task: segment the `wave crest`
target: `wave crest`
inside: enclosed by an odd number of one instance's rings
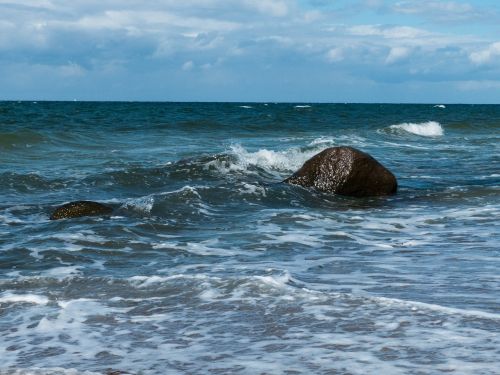
[[[430,137],[436,137],[444,135],[444,130],[440,123],[433,121],[429,121],[422,123],[403,123],[395,125],[391,125],[390,128],[392,130],[405,132],[421,136]]]
[[[243,170],[247,170],[251,167],[257,167],[272,173],[273,172],[287,172],[294,171],[301,167],[303,163],[326,147],[324,143],[318,143],[306,148],[292,148],[281,151],[277,151],[265,149],[260,149],[254,152],[249,151],[240,145],[235,145],[231,146],[231,154],[236,160],[236,165]]]

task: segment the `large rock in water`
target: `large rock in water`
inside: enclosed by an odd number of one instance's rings
[[[363,152],[351,147],[334,147],[326,149],[305,162],[301,169],[283,182],[308,187],[313,187],[322,191],[338,194],[357,197],[380,196],[394,194],[397,190],[397,181],[394,175],[371,156]]]
[[[59,207],[54,211],[50,217],[50,220],[55,220],[67,218],[72,218],[86,216],[104,215],[111,214],[113,210],[111,207],[102,204],[97,202],[89,201],[75,201],[63,205]]]

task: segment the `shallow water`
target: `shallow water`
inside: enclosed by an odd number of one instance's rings
[[[500,106],[448,105],[444,108],[427,105],[284,104],[112,103],[2,102],[0,110],[0,374],[75,374],[104,373],[110,369],[146,374],[421,374],[425,373],[500,374],[500,166]],[[393,197],[362,199],[334,196],[280,183],[313,155],[328,147],[346,144],[368,152],[397,175],[400,191]],[[49,215],[57,205],[74,200],[95,200],[115,207],[113,216],[50,221]]]

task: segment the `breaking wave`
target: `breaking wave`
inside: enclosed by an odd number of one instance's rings
[[[390,129],[399,132],[404,132],[427,137],[438,137],[444,135],[444,130],[440,123],[433,121],[430,121],[422,123],[403,123],[390,126]]]

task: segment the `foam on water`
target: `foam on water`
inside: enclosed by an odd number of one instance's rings
[[[4,293],[0,295],[0,303],[26,303],[46,305],[50,301],[46,296],[42,296],[33,294],[18,294],[8,293]]]
[[[41,103],[10,111],[0,102],[0,122],[7,127],[1,131],[12,135],[36,125],[43,142],[8,141],[7,152],[0,153],[1,192],[0,223],[0,374],[74,375],[87,372],[103,374],[112,369],[143,375],[170,374],[380,374],[442,373],[488,375],[497,373],[500,323],[498,308],[500,215],[497,140],[493,135],[500,122],[500,106],[453,106],[453,111],[434,108],[430,105],[353,105],[313,104],[314,110],[294,110],[295,104],[249,105],[255,108],[240,110],[239,104],[133,103]],[[331,195],[278,183],[298,169],[306,160],[327,147],[349,145],[372,154],[398,176],[399,190],[396,196],[361,199]],[[50,221],[47,216],[56,204],[82,199],[105,202],[116,209],[113,217]],[[12,147],[17,142],[34,147]]]
[[[402,131],[413,134],[426,137],[438,137],[443,135],[444,133],[443,127],[438,122],[434,121],[429,121],[422,123],[404,123],[395,125],[391,125],[389,128],[398,131]]]
[[[0,375],[102,375],[102,372],[80,371],[76,369],[71,369],[58,367],[48,368],[38,368],[34,367],[29,369],[15,369],[4,371],[0,370]]]
[[[281,151],[277,151],[265,149],[260,149],[254,152],[249,151],[240,145],[235,145],[231,146],[231,154],[236,157],[236,163],[235,167],[242,170],[246,170],[251,166],[255,166],[266,170],[270,172],[276,171],[285,172],[295,171],[302,166],[304,162],[325,148],[325,144],[330,143],[330,139],[321,139],[316,142],[313,141],[310,148],[305,149],[297,148],[291,148]]]
[[[126,202],[123,203],[122,208],[132,210],[144,214],[149,214],[151,211],[155,202],[154,196],[149,195],[143,197],[126,199]]]
[[[491,313],[482,311],[462,309],[452,308],[439,305],[435,304],[431,304],[414,301],[407,301],[396,299],[384,297],[372,297],[377,301],[391,305],[394,304],[409,306],[412,310],[417,311],[417,309],[424,310],[428,310],[445,314],[452,315],[458,314],[466,317],[487,319],[492,320],[496,320],[500,321],[500,314]]]
[[[17,332],[5,332],[0,348],[5,353],[3,366],[16,369],[16,353],[23,354],[24,364],[35,363],[43,353],[52,352],[44,361],[47,367],[56,367],[58,363],[71,363],[77,358],[89,370],[112,368],[147,374],[165,373],[201,373],[221,371],[237,374],[251,374],[272,369],[275,374],[286,374],[292,370],[298,373],[333,371],[360,374],[384,372],[397,373],[403,366],[407,371],[456,372],[467,374],[483,374],[496,372],[496,356],[488,348],[500,344],[499,339],[492,330],[499,315],[387,298],[377,298],[350,293],[320,292],[309,287],[295,286],[297,282],[287,270],[267,269],[260,275],[251,276],[215,277],[199,275],[137,276],[125,281],[142,290],[142,298],[127,297],[127,284],[116,280],[122,296],[97,300],[92,298],[61,300],[42,315],[36,306],[17,317]],[[155,335],[144,334],[154,327]],[[475,348],[474,353],[466,349],[471,345]],[[5,319],[15,319],[12,312]],[[214,362],[221,355],[225,361]]]

